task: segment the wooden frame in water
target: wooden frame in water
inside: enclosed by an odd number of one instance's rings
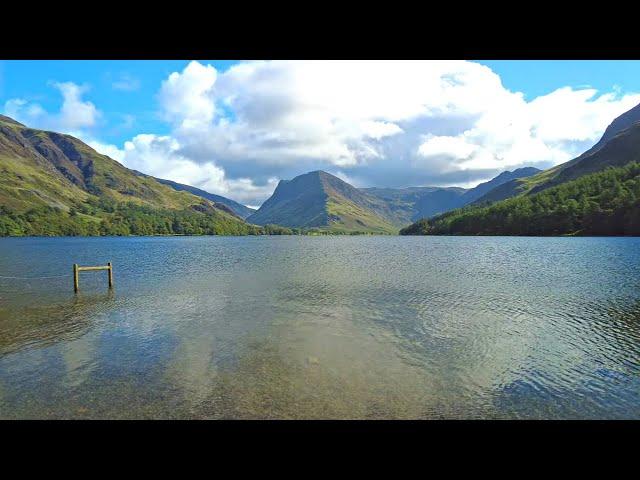
[[[106,266],[90,266],[82,267],[77,264],[73,264],[74,290],[77,293],[79,290],[79,271],[85,271],[108,270],[108,285],[110,289],[113,288],[113,272],[112,263],[108,262]]]

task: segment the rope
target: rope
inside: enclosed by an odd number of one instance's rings
[[[57,278],[66,277],[71,275],[66,275],[45,276],[28,277],[8,276],[1,276],[0,274],[0,278],[11,279],[22,279],[29,280],[38,279]]]

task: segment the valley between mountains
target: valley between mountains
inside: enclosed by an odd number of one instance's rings
[[[0,114],[0,236],[152,235],[358,234],[461,235],[640,235],[640,104],[614,120],[594,146],[573,160],[543,171],[530,167],[507,171],[473,188],[422,186],[403,188],[370,187],[358,188],[325,171],[313,171],[279,183],[272,195],[256,210],[225,197],[167,179],[159,179],[131,169],[100,153],[73,136],[31,128]]]

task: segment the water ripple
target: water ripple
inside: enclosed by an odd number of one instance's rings
[[[103,275],[83,275],[79,297],[70,292],[70,278],[53,278],[43,281],[0,281],[0,418],[640,418],[640,238],[302,237],[190,238],[0,239],[0,273],[9,276],[36,276],[69,269],[70,264],[115,263],[116,289],[108,293]]]

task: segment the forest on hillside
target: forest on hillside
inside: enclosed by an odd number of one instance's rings
[[[67,211],[54,207],[44,206],[32,208],[25,212],[17,212],[0,205],[0,236],[97,236],[114,235],[118,236],[145,235],[274,235],[295,233],[290,229],[272,225],[262,227],[242,222],[228,215],[217,212],[202,212],[192,209],[177,210],[157,209],[131,203],[117,203],[102,199],[90,199],[86,202]]]
[[[430,219],[423,219],[401,230],[401,235],[517,235],[540,236],[563,235],[640,235],[640,163],[632,162],[623,167],[611,168],[573,180],[532,195],[525,195],[486,205],[470,206],[449,212]]]

